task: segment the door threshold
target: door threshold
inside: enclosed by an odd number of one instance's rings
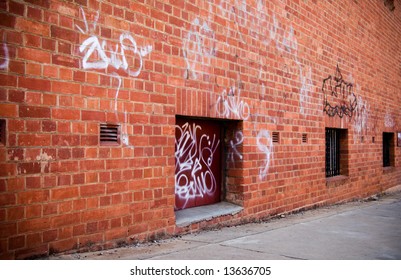
[[[243,207],[227,202],[222,202],[218,203],[209,205],[196,207],[180,210],[175,212],[176,222],[177,227],[185,227],[198,222],[211,220],[214,218],[227,215],[234,215],[238,213],[243,210]]]

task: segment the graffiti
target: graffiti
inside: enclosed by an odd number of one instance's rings
[[[246,4],[247,6],[246,0],[234,0],[233,3],[227,3],[231,1],[228,1],[220,0],[220,4],[218,6],[223,16],[224,17],[228,17],[230,21],[234,23],[236,30],[235,32],[238,34],[239,38],[242,43],[245,43],[245,41],[242,34],[240,30],[240,25],[244,26],[245,25],[246,17]],[[235,36],[229,32],[228,32],[227,36],[231,37]],[[242,22],[239,21],[241,21],[241,17],[238,13],[242,13]]]
[[[353,114],[357,107],[357,99],[353,91],[353,84],[347,82],[343,80],[342,75],[337,64],[336,73],[334,77],[330,75],[330,76],[323,80],[322,90],[324,94],[324,112],[331,117],[338,115],[341,119],[345,115],[352,118]],[[333,98],[338,100],[336,105],[329,102],[328,96],[332,96]]]
[[[45,152],[41,153],[36,157],[37,162],[38,160],[40,164],[41,173],[44,173],[46,170],[47,167],[47,171],[51,160],[53,160],[52,156],[50,156]]]
[[[210,136],[205,134],[201,135],[199,139],[197,135],[202,129],[199,125],[193,124],[192,127],[189,123],[185,123],[182,127],[176,125],[176,129],[178,133],[175,144],[176,171],[175,182],[175,193],[184,203],[182,207],[184,209],[188,202],[198,197],[202,197],[206,195],[210,195],[214,193],[217,187],[217,183],[211,168],[216,150],[221,140],[216,139],[216,135]]]
[[[312,81],[312,72],[311,68],[309,68],[309,72],[308,70],[304,76],[303,71],[301,66],[299,63],[300,79],[301,84],[299,100],[300,98],[300,110],[301,114],[305,114],[306,113],[305,106],[306,108],[310,101],[309,93],[311,92],[313,84]]]
[[[270,160],[273,147],[273,144],[271,136],[268,130],[262,130],[258,133],[257,138],[257,146],[260,151],[263,152],[266,158],[262,166],[259,171],[259,177],[262,181],[267,175],[267,174],[270,164]]]
[[[152,52],[152,46],[138,47],[137,43],[133,36],[127,32],[119,35],[119,43],[115,44],[114,48],[108,48],[105,40],[101,42],[97,35],[94,34],[96,30],[97,23],[99,19],[99,14],[98,10],[91,25],[89,24],[84,11],[81,6],[80,11],[84,24],[84,28],[76,24],[74,25],[82,34],[90,36],[79,46],[79,51],[84,54],[82,61],[82,67],[85,69],[92,69],[108,71],[109,67],[113,70],[110,75],[118,81],[117,89],[115,94],[114,109],[117,115],[117,103],[118,97],[122,83],[122,78],[116,71],[121,70],[131,77],[136,77],[140,75],[143,65],[143,57],[144,57]],[[128,145],[128,135],[123,136],[123,144]],[[125,113],[125,120],[126,118],[126,111]]]
[[[92,35],[83,42],[79,48],[80,52],[86,52],[83,58],[83,69],[107,69],[109,65],[117,70],[122,69],[130,76],[136,77],[140,74],[143,64],[143,57],[149,54],[152,50],[152,46],[146,46],[139,49],[136,42],[131,34],[127,33],[122,33],[119,38],[119,44],[116,44],[114,49],[107,51],[106,40],[101,43],[96,35]],[[126,53],[131,51],[133,55],[138,57],[139,63],[135,70],[131,70],[127,58]],[[81,13],[82,13],[85,25],[85,31],[77,25],[74,26],[83,34],[90,35],[91,32],[84,12],[82,8],[80,8]],[[99,12],[98,11],[94,21],[92,30],[95,30],[99,16]],[[106,56],[106,52],[110,52],[110,57]],[[95,57],[94,61],[89,61],[91,57]]]
[[[193,78],[191,79],[197,79],[197,67],[208,65],[211,63],[211,57],[215,56],[216,52],[216,45],[215,34],[213,30],[208,26],[206,22],[201,23],[197,17],[192,23],[190,30],[186,38],[183,43],[183,53],[186,65],[186,72],[185,79]]]
[[[384,119],[384,123],[385,127],[389,128],[393,128],[395,126],[395,122],[393,117],[391,113],[387,112]]]
[[[227,157],[228,160],[232,160],[230,161],[233,162],[235,161],[235,157],[237,157],[241,160],[243,159],[243,155],[239,152],[238,147],[240,147],[242,144],[244,140],[244,137],[242,132],[240,131],[238,131],[235,133],[235,137],[229,141],[229,149]]]
[[[4,60],[0,65],[0,69],[7,69],[9,64],[9,53],[8,48],[6,43],[3,43],[3,48],[4,56],[3,60]]]
[[[291,53],[292,51],[297,52],[298,48],[298,44],[297,40],[294,35],[294,30],[292,24],[290,27],[290,31],[289,31],[287,36],[283,38],[283,42],[282,43],[286,51]]]
[[[124,145],[129,146],[129,141],[127,125],[127,113],[125,110],[124,115],[124,123],[122,127],[121,140],[121,141]]]
[[[366,100],[365,102],[360,95],[358,98],[356,112],[354,122],[354,141],[356,141],[358,136],[360,136],[364,134],[367,134],[368,124],[369,115],[370,107]]]
[[[232,114],[236,118],[245,120],[249,119],[250,111],[249,105],[245,102],[241,100],[240,95],[240,88],[236,89],[235,87],[230,87],[228,94],[226,89],[223,90],[222,95],[218,97],[217,102],[217,114],[224,117],[228,118]],[[236,95],[236,91],[239,93]]]

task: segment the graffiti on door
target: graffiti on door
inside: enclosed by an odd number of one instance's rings
[[[198,121],[181,119],[177,119],[175,149],[176,166],[175,171],[175,189],[176,203],[175,207],[177,210],[192,207],[210,204],[220,201],[220,191],[221,173],[220,175],[221,161],[220,128],[216,123],[196,120]]]

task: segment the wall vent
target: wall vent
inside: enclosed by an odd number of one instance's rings
[[[303,135],[302,133],[302,143],[307,143],[308,140],[307,136],[308,135],[304,133]]]
[[[6,143],[6,120],[2,119],[0,119],[0,145],[4,145],[5,147]]]
[[[279,132],[273,132],[272,135],[272,142],[275,143],[279,143],[280,139],[280,135]]]
[[[119,145],[120,143],[120,125],[108,124],[100,124],[100,144],[103,145]]]

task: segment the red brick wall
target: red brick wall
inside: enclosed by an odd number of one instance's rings
[[[401,0],[394,1],[395,10],[391,11],[380,1],[324,1],[302,0],[295,1],[203,0],[180,1],[78,0],[72,1],[32,0],[0,2],[0,119],[6,121],[6,136],[0,147],[0,259],[24,258],[64,251],[103,248],[175,234],[221,224],[232,224],[255,220],[288,211],[369,196],[401,183],[401,148],[393,145],[394,165],[388,169],[382,166],[382,132],[401,132],[401,55]],[[227,122],[225,179],[226,199],[245,208],[235,216],[228,216],[182,228],[175,227],[174,203],[175,143],[175,115],[211,118]],[[325,179],[325,127],[347,129],[346,176]],[[121,138],[119,145],[105,146],[100,144],[98,126],[102,123],[120,124]],[[340,72],[345,83],[352,84],[352,89],[333,97],[324,81],[328,76],[339,78]],[[324,109],[325,93],[330,104],[337,109],[331,116]],[[273,133],[279,133],[279,142],[272,142]]]

